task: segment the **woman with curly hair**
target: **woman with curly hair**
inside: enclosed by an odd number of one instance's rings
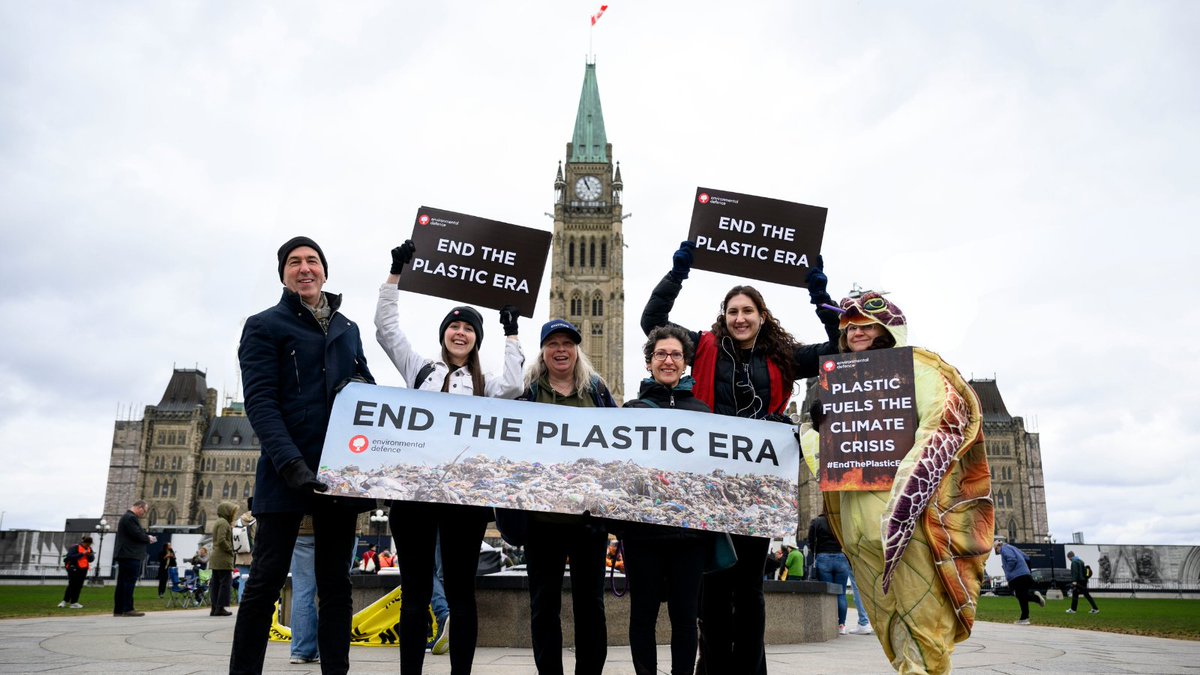
[[[719,414],[756,419],[780,419],[789,401],[794,380],[817,375],[819,357],[837,353],[838,315],[826,290],[827,282],[820,257],[806,279],[810,297],[829,339],[820,345],[801,345],[777,322],[759,291],[748,285],[737,285],[728,291],[721,303],[720,312],[709,331],[687,331],[696,348],[692,371],[694,396]],[[701,663],[708,673],[765,673],[763,570],[769,546],[768,538],[733,534],[738,561],[732,568],[705,576],[701,612]],[[695,245],[685,240],[673,257],[673,269],[657,284],[641,316],[641,326],[647,335],[656,327],[669,324],[669,314],[690,270]]]

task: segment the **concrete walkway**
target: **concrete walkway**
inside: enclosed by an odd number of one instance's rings
[[[219,673],[226,670],[234,618],[210,617],[205,611],[183,610],[152,613],[142,618],[114,618],[109,615],[0,620],[0,673],[160,673],[164,674]],[[1131,636],[1069,629],[980,622],[970,640],[958,646],[954,659],[956,673],[1200,673],[1200,642]],[[767,646],[769,669],[772,675],[828,673],[892,673],[875,637],[847,635],[824,643]],[[513,675],[535,673],[530,649],[478,649],[474,671],[486,675]],[[398,654],[395,649],[354,647],[351,652],[353,673],[398,673]],[[268,650],[265,672],[295,675],[320,672],[319,667],[288,665],[288,645],[272,643]],[[623,675],[634,673],[627,647],[611,647],[604,673]],[[425,673],[449,674],[447,656],[427,656]],[[659,647],[660,672],[668,672],[669,650]],[[565,654],[567,673],[573,670],[573,653]],[[853,609],[848,624],[854,625]]]

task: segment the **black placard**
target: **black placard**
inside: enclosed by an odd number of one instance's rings
[[[795,286],[804,287],[806,276],[820,250],[827,213],[826,208],[720,190],[700,187],[696,192],[688,239],[696,243],[694,268]]]
[[[822,491],[877,491],[890,489],[899,464],[913,446],[917,422],[912,348],[905,347],[840,354],[822,358],[818,384],[818,402],[824,415],[820,430],[820,483]]]
[[[445,210],[422,206],[417,213],[411,238],[416,246],[414,259],[400,277],[400,289],[497,309],[509,304],[515,305],[523,317],[531,317],[534,311],[551,241],[551,233],[534,229]]]

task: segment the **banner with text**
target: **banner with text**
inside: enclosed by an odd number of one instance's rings
[[[805,278],[820,251],[827,212],[826,208],[701,187],[697,189],[688,238],[696,244],[694,268],[795,286],[805,287]]]
[[[507,304],[516,305],[522,317],[532,317],[551,242],[552,233],[440,209],[423,206],[418,210],[411,238],[416,246],[415,258],[400,277],[399,289],[497,309]]]
[[[822,491],[870,491],[889,490],[900,462],[913,446],[917,422],[912,348],[908,347],[841,354],[823,358],[818,381],[818,401],[824,416],[820,430],[820,483]]]
[[[663,412],[655,409],[579,408],[352,383],[336,397],[325,441],[319,474],[333,495],[503,507],[532,511],[593,515],[616,519],[771,537],[795,534],[799,449],[791,425],[686,411]]]

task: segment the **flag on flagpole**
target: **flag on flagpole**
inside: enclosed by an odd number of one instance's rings
[[[600,10],[595,14],[591,16],[591,25],[594,26],[599,18],[603,15],[607,8],[607,5],[601,5]]]

